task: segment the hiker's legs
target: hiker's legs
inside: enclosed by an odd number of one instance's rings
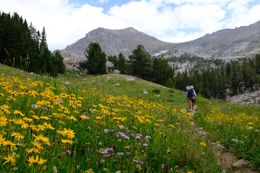
[[[193,104],[191,99],[188,99],[188,104],[189,110],[193,111],[192,110],[193,108]]]
[[[195,111],[196,106],[195,103],[196,105],[196,100],[194,99],[190,100],[192,101],[192,110]]]

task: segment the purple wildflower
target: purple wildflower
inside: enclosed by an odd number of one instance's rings
[[[86,116],[85,120],[90,120],[90,117],[88,116]]]
[[[113,151],[113,148],[111,147],[106,149],[108,150],[107,151],[110,153],[114,152]]]
[[[120,137],[125,139],[129,139],[129,135],[128,137],[125,133],[121,132],[118,132],[117,135],[117,137]]]

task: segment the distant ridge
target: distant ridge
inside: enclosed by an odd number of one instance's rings
[[[260,21],[248,26],[244,26],[233,29],[226,29],[215,32],[211,34],[208,34],[195,40],[181,43],[169,43],[161,41],[154,37],[150,36],[131,27],[123,29],[112,30],[103,28],[98,28],[87,33],[85,37],[68,46],[64,50],[60,50],[65,57],[65,60],[70,62],[79,61],[85,58],[84,52],[89,43],[94,42],[98,42],[107,55],[118,55],[120,52],[127,56],[136,48],[138,44],[142,44],[149,53],[158,55],[158,52],[167,52],[172,56],[178,56],[184,53],[188,53],[205,58],[212,58],[227,59],[243,57],[247,57],[260,52]]]
[[[120,52],[127,56],[136,48],[138,44],[140,44],[144,45],[148,52],[153,52],[157,50],[159,50],[158,51],[165,46],[169,46],[170,44],[171,43],[166,43],[159,40],[154,37],[150,36],[135,29],[131,27],[127,27],[129,28],[115,30],[111,30],[103,28],[98,28],[87,33],[85,37],[68,46],[63,50],[62,51],[63,53],[67,53],[74,57],[75,58],[81,59],[85,58],[84,53],[85,50],[88,45],[92,42],[98,42],[106,53],[112,55],[116,55],[120,53]]]

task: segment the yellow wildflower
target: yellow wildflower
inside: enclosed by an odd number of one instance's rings
[[[16,149],[16,144],[14,142],[10,141],[6,140],[8,141],[4,141],[3,145],[6,146],[10,146],[11,147],[11,151],[14,151],[12,150]]]
[[[34,164],[42,165],[47,162],[47,160],[42,158],[39,158],[38,154],[36,157],[32,156],[30,156],[27,160],[29,164],[29,166],[32,166]]]
[[[15,165],[16,164],[16,160],[14,155],[10,155],[10,153],[8,156],[3,158],[5,160],[4,164],[8,163],[12,163],[10,164]]]
[[[86,173],[94,173],[93,169],[89,169],[84,172]]]
[[[40,119],[47,120],[51,119],[47,116],[41,116]]]
[[[87,116],[86,115],[82,115],[80,116],[81,120],[86,120],[87,118]]]
[[[50,124],[46,122],[42,125],[47,129],[54,130],[55,128]]]
[[[0,117],[0,127],[4,126],[8,123],[8,119],[5,117]]]
[[[40,154],[41,150],[36,148],[29,148],[31,149],[26,149],[26,152],[30,153],[34,152],[36,154]]]
[[[10,114],[12,112],[8,109],[10,109],[10,106],[9,106],[5,104],[6,105],[2,105],[0,106],[0,110],[1,110],[6,114]]]
[[[38,141],[33,141],[32,143],[34,147],[36,147],[38,149],[43,149],[43,148],[40,143],[36,142]]]
[[[73,141],[69,139],[62,139],[61,142],[65,144],[73,144]]]
[[[57,130],[57,133],[63,135],[61,136],[66,136],[71,139],[75,137],[75,134],[73,130],[64,128],[64,130]]]
[[[20,111],[19,110],[15,110],[14,113],[14,114],[22,116],[25,116],[25,114],[24,114]]]
[[[207,144],[206,143],[202,141],[201,143],[200,141],[200,145],[204,147],[207,147]]]
[[[65,119],[76,121],[78,120],[74,117],[74,116],[70,116]]]
[[[44,136],[40,134],[41,135],[34,135],[33,133],[33,137],[36,139],[34,140],[41,141],[47,145],[50,145],[49,138]]]
[[[19,140],[24,138],[24,136],[19,133],[15,132],[14,132],[10,135],[13,137],[15,137],[15,139]]]

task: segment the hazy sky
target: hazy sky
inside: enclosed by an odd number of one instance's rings
[[[88,32],[99,27],[114,29],[120,29],[128,27],[133,27],[140,31],[144,32],[161,40],[171,42],[181,42],[191,40],[215,31],[226,28],[232,28],[245,25],[248,25],[260,20],[260,0],[0,0],[0,11],[5,12],[16,12],[28,21],[28,23],[32,22],[37,29],[41,31],[43,26],[45,26],[49,48],[53,50],[58,49],[62,49],[83,37]]]

